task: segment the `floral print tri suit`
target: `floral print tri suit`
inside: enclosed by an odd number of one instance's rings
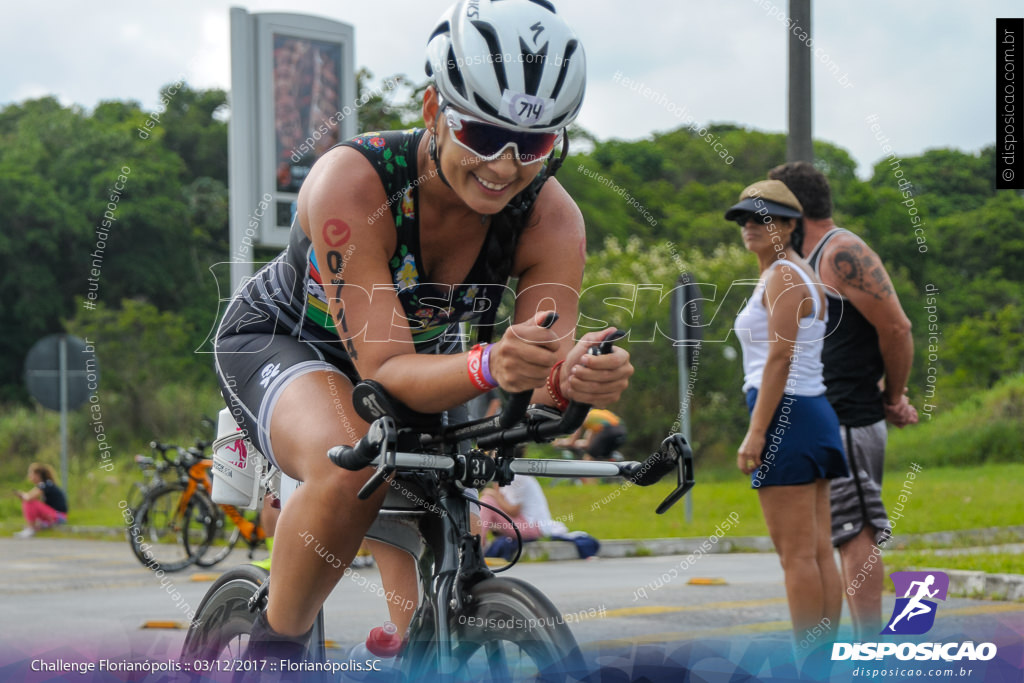
[[[215,342],[215,362],[221,389],[230,410],[259,450],[273,460],[268,434],[272,407],[289,382],[308,372],[325,370],[342,373],[354,382],[360,379],[329,314],[321,273],[312,245],[295,218],[286,248],[239,289],[230,303],[220,325]],[[409,323],[417,353],[456,353],[462,351],[464,340],[459,331],[459,322],[491,322],[505,290],[505,282],[487,281],[483,252],[478,257],[462,285],[431,283],[420,258],[420,234],[418,218],[418,185],[428,179],[433,169],[417,169],[417,151],[424,129],[363,134],[341,144],[356,149],[373,165],[381,181],[388,202],[369,218],[372,225],[397,231],[396,249],[389,262],[394,287]],[[352,249],[343,258],[359,258]]]

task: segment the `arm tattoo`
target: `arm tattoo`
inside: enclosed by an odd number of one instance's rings
[[[351,338],[345,339],[343,335],[347,335],[349,331],[343,306],[341,306],[335,316],[336,324],[340,329],[339,336],[341,336],[346,346],[346,350],[353,361],[358,359],[358,355]],[[340,301],[344,283],[344,279],[336,278],[332,282],[336,285],[334,295],[331,299]]]
[[[327,258],[328,270],[335,275],[340,275],[343,268],[343,262],[342,253],[332,250],[327,252]]]
[[[859,289],[879,300],[883,300],[893,295],[894,291],[883,267],[877,260],[867,253],[863,245],[855,243],[846,247],[840,247],[832,255],[832,265],[838,279],[848,286]]]

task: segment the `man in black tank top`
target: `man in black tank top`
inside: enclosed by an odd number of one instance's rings
[[[833,544],[840,550],[844,586],[858,639],[874,639],[881,630],[881,594],[885,577],[878,554],[880,545],[888,543],[892,527],[880,498],[887,421],[899,428],[917,422],[917,413],[905,394],[913,357],[911,326],[881,260],[860,237],[833,225],[831,192],[826,177],[809,162],[791,162],[772,169],[768,177],[783,181],[803,205],[805,225],[804,255],[827,290],[829,315],[822,359],[827,396],[838,417],[852,477],[833,480],[831,491]]]

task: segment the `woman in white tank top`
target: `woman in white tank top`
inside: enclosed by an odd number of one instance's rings
[[[743,245],[758,257],[760,280],[743,310],[736,317],[735,330],[743,351],[744,388],[751,413],[749,428],[738,450],[737,466],[750,476],[783,567],[798,660],[810,650],[834,639],[842,605],[840,577],[832,555],[829,497],[829,480],[847,473],[836,417],[824,394],[821,358],[826,312],[823,288],[799,254],[802,238],[802,205],[781,181],[769,180],[750,185],[724,216],[742,226]],[[823,628],[832,638],[819,636]]]

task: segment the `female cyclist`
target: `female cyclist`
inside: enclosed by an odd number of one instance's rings
[[[219,327],[216,352],[217,371],[225,399],[257,447],[289,475],[303,482],[280,516],[273,553],[274,581],[267,610],[259,615],[251,640],[250,656],[295,657],[300,653],[321,605],[341,577],[377,513],[387,486],[365,502],[355,496],[372,472],[339,470],[324,455],[331,446],[354,443],[368,429],[352,408],[351,389],[360,378],[373,378],[411,409],[429,413],[455,407],[497,386],[512,393],[535,389],[533,400],[564,408],[569,399],[604,407],[618,399],[633,371],[625,350],[598,357],[585,352],[613,330],[587,334],[573,343],[585,251],[584,224],[577,206],[552,176],[566,151],[565,130],[580,110],[585,86],[585,54],[576,36],[549,4],[541,0],[460,0],[441,17],[427,44],[427,74],[433,79],[422,100],[425,129],[363,134],[330,150],[317,162],[301,189],[288,247],[238,292]],[[517,278],[514,320],[498,341],[463,353],[458,322],[490,323],[509,277]],[[379,544],[374,549],[385,585],[415,597],[412,563],[398,551]],[[309,534],[340,560],[330,564],[306,547]],[[392,620],[404,630],[412,614],[392,607]],[[550,310],[560,315],[552,329],[539,325]]]

